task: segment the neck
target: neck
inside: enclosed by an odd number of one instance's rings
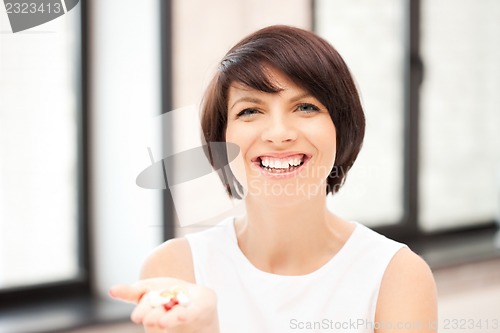
[[[286,275],[302,275],[315,270],[328,261],[342,246],[350,234],[352,226],[329,212],[326,205],[326,197],[323,195],[285,206],[266,204],[266,202],[247,197],[246,202],[247,215],[244,220],[238,221],[237,228],[239,246],[248,259],[258,268],[265,271]]]

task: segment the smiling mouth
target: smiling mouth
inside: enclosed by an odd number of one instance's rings
[[[296,154],[296,155],[280,158],[265,156],[258,157],[256,162],[258,162],[259,166],[266,171],[272,173],[278,174],[291,172],[299,168],[304,164],[308,157],[304,154]]]

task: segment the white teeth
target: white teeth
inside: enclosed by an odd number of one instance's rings
[[[291,167],[296,167],[300,165],[302,163],[303,159],[298,157],[281,159],[269,157],[261,157],[261,163],[263,167],[277,169],[287,169]]]

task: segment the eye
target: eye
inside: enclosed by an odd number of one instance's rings
[[[320,108],[315,105],[308,103],[304,103],[297,106],[297,110],[300,111],[307,113],[311,113],[320,111]]]
[[[255,115],[259,113],[259,111],[255,109],[251,108],[247,108],[239,112],[236,116],[236,118],[246,117],[250,117]]]

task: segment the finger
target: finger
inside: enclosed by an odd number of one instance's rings
[[[185,309],[183,306],[178,305],[169,310],[165,310],[163,306],[153,307],[148,302],[146,298],[135,308],[131,316],[132,321],[137,324],[142,324],[149,327],[171,328],[179,325],[185,323],[185,319],[186,317],[184,313]]]
[[[122,284],[120,285],[116,285],[110,288],[109,295],[113,298],[128,302],[134,303],[138,303],[144,294],[150,290],[146,286],[140,285],[128,285]]]
[[[182,305],[178,305],[172,308],[168,313],[168,315],[163,316],[160,320],[160,327],[171,328],[196,322],[202,322],[206,321],[209,322],[211,317],[214,313],[210,312],[216,310],[209,305],[211,304],[215,305],[215,293],[211,292],[208,292],[203,295],[204,300],[203,301],[203,305],[200,298],[197,302],[191,302],[184,306]]]
[[[143,323],[145,317],[146,317],[147,313],[153,310],[154,309],[148,301],[147,299],[142,299],[139,303],[133,310],[131,315],[131,319],[134,323],[139,324]]]
[[[160,323],[160,318],[166,314],[166,311],[162,308],[164,307],[158,307],[154,308],[150,308],[150,310],[146,313],[145,314],[142,321],[142,324],[148,327],[159,327],[163,328]]]
[[[170,310],[165,312],[159,319],[158,323],[159,323],[160,327],[165,328],[173,328],[186,323],[187,315],[188,311],[186,307],[180,305],[176,305]]]

